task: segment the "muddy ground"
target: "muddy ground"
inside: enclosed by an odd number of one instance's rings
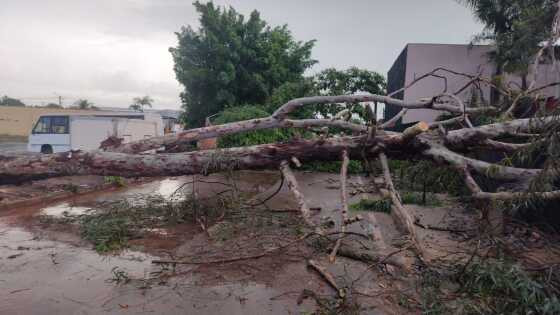
[[[418,312],[410,307],[417,292],[414,275],[406,277],[396,266],[384,264],[378,265],[341,257],[330,263],[326,252],[306,240],[301,240],[304,228],[291,193],[285,186],[277,192],[281,180],[277,172],[258,172],[245,171],[227,175],[191,176],[126,182],[125,187],[118,187],[102,178],[88,177],[51,179],[27,185],[0,187],[4,199],[0,201],[0,314],[126,314],[150,313],[165,314],[303,314],[319,311],[347,310],[354,313],[371,314],[398,314]],[[200,203],[199,220],[187,220],[155,226],[145,226],[120,249],[101,253],[95,250],[93,244],[85,239],[75,218],[100,211],[124,199],[130,205],[141,205],[152,197],[180,202],[193,197]],[[476,227],[476,215],[445,196],[441,196],[442,203],[436,207],[408,206],[422,226],[443,227],[448,231],[421,228],[417,231],[425,241],[427,249],[434,260],[468,254],[463,242],[465,235]],[[351,216],[359,215],[364,219],[349,226],[348,231],[368,236],[372,240],[363,240],[365,251],[380,250],[408,262],[413,275],[423,272],[412,251],[403,246],[403,240],[388,213],[353,210]],[[301,190],[313,212],[313,220],[318,223],[334,220],[338,227],[341,206],[338,174],[300,172],[296,174]],[[232,184],[249,207],[217,215],[206,221],[202,215],[205,200],[211,203],[230,193],[227,189]],[[362,199],[380,199],[368,185],[369,179],[353,175],[349,180],[350,203],[354,204]],[[307,267],[310,258],[325,266],[348,297],[349,305],[338,305],[337,292],[314,270]],[[51,191],[58,186],[62,192],[54,197],[39,200],[45,191]],[[318,299],[302,298],[303,291],[315,293]],[[186,263],[161,264],[152,262],[166,260]],[[278,247],[283,249],[267,253]]]

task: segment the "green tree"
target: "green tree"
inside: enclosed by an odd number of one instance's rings
[[[188,126],[193,127],[202,125],[206,117],[219,112],[226,108],[248,104],[264,104],[276,88],[286,83],[301,80],[306,69],[317,62],[311,58],[311,51],[315,41],[300,42],[295,40],[286,25],[278,27],[270,27],[260,17],[259,12],[253,11],[247,19],[231,7],[227,8],[216,6],[211,2],[203,4],[198,1],[193,4],[200,15],[200,28],[195,30],[189,26],[183,28],[177,33],[178,43],[177,47],[169,48],[175,63],[174,69],[178,80],[184,87],[181,97],[185,113],[184,117]]]
[[[267,102],[268,110],[271,113],[283,104],[293,99],[301,97],[320,95],[346,95],[359,93],[386,94],[386,81],[383,75],[376,72],[354,67],[345,70],[339,70],[332,68],[326,69],[311,77],[305,78],[296,82],[288,82],[275,89],[273,93]],[[300,109],[291,115],[297,118],[308,118],[315,117],[319,114],[325,117],[331,116],[342,110],[343,106],[335,104],[328,104],[330,105],[308,106]],[[353,103],[352,107],[355,113],[362,115],[362,111],[364,107]]]
[[[484,30],[473,38],[473,42],[491,41],[497,47],[489,56],[497,65],[496,75],[500,75],[503,71],[519,74],[523,80],[523,89],[527,86],[526,78],[530,65],[539,49],[540,43],[549,38],[554,17],[557,10],[557,1],[553,0],[457,0],[471,9],[475,18],[484,24]]]
[[[56,103],[49,103],[44,107],[49,108],[53,108],[58,109],[63,108],[62,106]]]
[[[144,107],[149,107],[151,108],[154,101],[150,96],[146,96],[142,97],[137,97],[133,98],[133,104],[130,105],[129,108],[130,109],[142,112],[144,111]]]
[[[219,147],[237,147],[260,144],[287,141],[291,139],[296,133],[295,129],[291,128],[277,128],[273,129],[250,131],[232,135],[225,136],[219,138]],[[216,124],[222,124],[250,119],[266,117],[271,115],[260,106],[245,105],[226,109],[219,114],[213,121]]]
[[[75,107],[81,110],[94,109],[96,109],[95,108],[94,104],[86,99],[78,99],[74,104]]]
[[[322,95],[339,95],[363,93],[380,94],[384,95],[386,92],[386,81],[383,75],[373,71],[353,67],[346,70],[339,70],[332,68],[326,69],[315,75],[314,80],[316,88]],[[343,109],[342,105],[332,104],[328,106],[321,106],[317,108],[317,112],[324,116],[331,116]],[[361,118],[369,118],[364,110],[364,107],[358,104],[350,104],[353,113],[359,114]]]
[[[314,96],[320,94],[314,81],[314,77],[307,77],[293,82],[287,82],[274,89],[272,94],[266,102],[266,109],[269,114],[273,113],[276,109],[290,100],[302,97]],[[306,106],[297,110],[290,115],[296,118],[310,118],[315,116],[317,111],[314,106]]]
[[[21,101],[18,99],[12,98],[5,95],[6,96],[1,97],[0,100],[0,106],[16,106],[21,107],[26,105]]]

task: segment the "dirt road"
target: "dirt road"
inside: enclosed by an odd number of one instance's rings
[[[25,153],[27,150],[27,143],[15,142],[0,142],[0,152],[3,153],[12,153],[10,154]]]

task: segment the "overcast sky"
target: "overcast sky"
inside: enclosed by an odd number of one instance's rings
[[[62,95],[64,105],[69,105],[78,98],[86,98],[101,106],[127,107],[134,96],[151,95],[155,100],[155,108],[180,109],[179,93],[182,88],[175,79],[172,59],[167,48],[176,45],[175,31],[184,25],[198,26],[197,16],[190,0],[0,0],[0,94],[23,99],[27,104],[39,104],[57,100],[55,95]],[[317,40],[312,56],[320,62],[309,74],[328,67],[344,68],[355,66],[377,71],[385,74],[406,43],[468,43],[472,35],[480,31],[481,26],[474,21],[469,10],[451,0],[220,0],[216,4],[231,5],[246,16],[254,9],[260,11],[262,17],[272,25],[287,24],[297,40]]]

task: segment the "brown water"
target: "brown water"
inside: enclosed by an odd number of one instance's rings
[[[304,289],[311,289],[320,294],[332,295],[332,291],[317,274],[307,269],[304,259],[294,257],[291,261],[270,257],[246,263],[231,265],[202,266],[184,265],[170,271],[150,262],[159,256],[158,251],[149,251],[152,255],[138,251],[125,251],[117,255],[99,255],[74,232],[63,230],[42,230],[32,223],[39,215],[57,216],[84,214],[106,203],[125,199],[132,203],[141,202],[148,195],[159,195],[170,199],[181,186],[185,193],[192,193],[191,176],[165,179],[115,191],[88,194],[53,204],[4,211],[0,213],[0,314],[136,314],[143,313],[168,314],[295,314],[313,311],[316,305],[308,299],[301,306],[296,303],[297,296]],[[323,210],[313,216],[317,222],[323,216],[339,217],[340,197],[336,175],[299,173],[300,186],[311,207],[319,207]],[[159,229],[151,231],[161,237],[141,241],[142,246],[132,248],[155,247],[161,249],[203,247],[208,240],[205,234],[190,227],[177,227],[178,231]],[[239,189],[264,198],[276,189],[279,177],[276,173],[251,172],[239,172],[236,179]],[[363,292],[375,293],[380,279],[374,279],[372,273],[363,278],[367,266],[355,262],[339,259],[328,267],[334,274],[362,276]],[[295,203],[286,187],[266,204],[272,210],[296,209]],[[198,182],[197,195],[210,196],[224,190],[224,185]],[[228,179],[220,175],[198,178],[204,181],[224,182]],[[124,284],[111,281],[118,272],[132,280]],[[187,238],[170,240],[165,237],[178,233],[195,233]],[[367,221],[353,225],[351,230],[368,231]],[[258,277],[247,276],[246,268],[259,270]],[[384,227],[390,234],[392,226],[389,219]],[[351,198],[351,203],[360,200],[360,193]],[[360,177],[353,181],[359,183]]]
[[[270,300],[282,293],[263,284],[255,283],[226,283],[219,285],[201,285],[197,275],[178,276],[164,283],[149,283],[150,288],[141,288],[147,284],[141,279],[150,279],[152,272],[157,272],[162,270],[149,262],[155,257],[139,252],[125,252],[117,256],[102,256],[90,250],[61,243],[37,238],[32,234],[21,229],[0,225],[1,236],[0,243],[0,314],[96,314],[101,313],[120,314],[126,311],[134,314],[146,312],[154,312],[158,314],[283,314],[302,310],[291,300]],[[116,267],[127,273],[130,278],[136,279],[125,285],[119,285],[109,281],[113,276],[112,270]]]
[[[59,216],[83,214],[107,202],[126,199],[130,202],[138,202],[147,195],[160,195],[167,199],[185,183],[192,181],[192,176],[165,179],[110,193],[93,193],[50,205],[5,211],[0,214],[0,314],[76,314],[121,313],[193,314],[276,314],[297,313],[314,308],[309,303],[298,306],[293,295],[282,295],[286,290],[295,289],[287,279],[279,288],[273,288],[265,283],[238,280],[233,277],[233,281],[209,281],[208,275],[196,272],[197,266],[183,266],[172,272],[150,262],[157,257],[142,252],[125,251],[117,255],[101,255],[83,245],[76,235],[62,231],[43,231],[32,228],[26,229],[20,226],[29,226],[28,222],[38,215]],[[256,193],[277,180],[277,175],[268,176],[247,172],[240,176],[240,185]],[[199,194],[210,194],[224,188],[214,184],[197,183]],[[114,277],[114,267],[132,280],[125,284],[111,281]],[[301,264],[293,264],[298,267],[285,267],[306,272]],[[219,176],[212,176],[212,180],[225,180]],[[162,272],[174,276],[161,278]],[[167,230],[152,231],[165,235]],[[191,185],[187,185],[183,188],[188,193]],[[278,277],[291,278],[290,273]]]

